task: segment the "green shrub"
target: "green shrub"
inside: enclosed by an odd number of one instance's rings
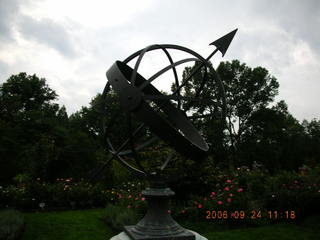
[[[3,240],[11,240],[18,239],[18,238],[22,233],[24,226],[24,219],[21,213],[15,210],[11,209],[6,209],[4,210],[0,210],[0,239]]]
[[[265,197],[265,209],[279,210],[283,211],[286,210],[290,210],[295,211],[300,218],[308,215],[319,214],[320,212],[320,208],[319,204],[320,200],[320,177],[313,174],[305,175],[300,175],[294,172],[282,172],[274,176],[269,178],[269,189]]]
[[[45,206],[44,209],[51,208],[76,208],[99,207],[105,206],[108,201],[110,201],[110,194],[103,185],[99,184],[94,185],[83,181],[75,182],[70,178],[68,179],[57,179],[57,181],[53,183],[44,182],[39,179],[27,183],[22,185],[15,186],[11,185],[6,187],[0,187],[0,207],[11,207],[19,209],[40,209],[40,204]]]
[[[121,206],[117,206],[109,203],[105,209],[105,213],[104,218],[107,223],[112,227],[117,230],[122,230],[124,226],[129,225],[135,225],[141,217],[132,209],[130,208],[125,208]]]

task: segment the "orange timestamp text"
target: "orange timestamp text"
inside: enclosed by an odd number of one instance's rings
[[[259,210],[243,211],[244,210],[237,211],[217,210],[214,210],[210,211],[206,211],[206,217],[204,217],[208,220],[215,219],[262,219],[264,218],[277,220],[275,219],[292,219],[290,220],[296,219],[296,212],[293,210],[287,210],[283,211],[275,210],[271,210],[263,211]]]

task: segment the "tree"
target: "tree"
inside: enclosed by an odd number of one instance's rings
[[[309,122],[305,119],[302,124],[307,135],[305,142],[304,140],[305,158],[305,163],[310,166],[315,166],[315,165],[320,163],[320,120],[314,119],[313,119]]]
[[[59,149],[62,147],[57,140],[58,129],[66,127],[67,116],[64,107],[60,108],[58,104],[52,102],[57,99],[57,94],[47,84],[45,78],[39,78],[35,75],[28,75],[25,73],[20,73],[16,75],[13,75],[5,82],[0,87],[0,129],[1,133],[0,142],[0,157],[2,166],[12,166],[2,172],[0,181],[9,182],[15,174],[22,173],[27,173],[37,177],[42,177],[47,176],[50,171],[50,164],[58,159],[59,155]]]
[[[40,110],[44,108],[48,108],[51,102],[57,99],[57,95],[54,90],[50,89],[46,82],[45,78],[39,78],[35,75],[28,75],[23,72],[16,75],[12,75],[8,80],[1,85],[0,90],[0,108],[1,118],[7,121],[15,121],[19,120],[26,118],[26,114],[32,111]]]
[[[303,128],[297,120],[288,112],[286,102],[281,101],[271,108],[264,107],[257,110],[249,117],[247,125],[248,127],[243,135],[239,154],[240,156],[240,163],[246,165],[251,165],[253,160],[262,163],[273,173],[280,169],[297,170],[299,166],[301,166],[304,160],[304,144],[305,136]]]
[[[73,143],[74,152],[78,151],[80,155],[76,158],[78,162],[83,162],[86,167],[87,174],[86,177],[91,177],[91,175],[105,163],[108,158],[106,150],[106,142],[104,138],[103,120],[109,123],[112,117],[118,114],[115,113],[119,110],[119,105],[112,100],[103,101],[101,94],[97,94],[91,101],[88,107],[82,107],[81,109],[70,116],[70,129],[72,133],[77,135],[79,139],[78,144]],[[110,132],[117,138],[121,137],[123,133],[121,126],[122,120],[117,117],[114,128]],[[99,177],[100,181],[102,179],[110,184],[112,181],[112,165],[110,164],[106,174],[101,173]],[[79,143],[84,142],[85,140],[90,147],[84,147]]]
[[[226,95],[227,107],[227,114],[228,124],[227,130],[235,163],[238,159],[237,156],[244,132],[248,129],[248,120],[253,113],[259,109],[268,106],[274,99],[274,98],[278,93],[278,89],[279,85],[275,77],[271,76],[266,68],[258,67],[253,69],[241,63],[237,60],[233,60],[232,62],[223,62],[218,66],[217,71],[224,83]]]
[[[261,67],[251,68],[242,63],[237,60],[230,62],[221,62],[216,70],[222,80],[224,87],[227,106],[226,107],[226,113],[227,123],[224,129],[220,129],[219,118],[213,117],[206,120],[199,121],[199,126],[205,126],[204,133],[208,134],[207,138],[214,148],[214,155],[224,158],[229,155],[229,168],[238,163],[239,157],[238,155],[244,133],[249,128],[248,121],[254,112],[261,108],[264,108],[273,102],[274,98],[278,93],[278,89],[279,85],[275,77],[271,76],[267,70]],[[210,66],[208,76],[209,80],[203,92],[203,98],[212,99],[212,101],[206,104],[199,102],[195,109],[195,114],[200,115],[204,113],[209,113],[217,116],[221,110],[219,103],[220,96],[215,93],[219,93],[219,85],[213,81],[213,70]],[[195,75],[187,86],[185,93],[186,96],[195,96],[196,89],[200,88],[201,80],[204,76],[204,70]],[[183,73],[183,78],[189,75],[197,65],[193,67],[186,67]],[[231,155],[226,153],[231,151]]]

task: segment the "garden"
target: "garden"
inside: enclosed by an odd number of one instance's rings
[[[308,239],[320,233],[314,226],[320,223],[320,165],[313,169],[304,169],[299,172],[290,172],[284,171],[271,177],[263,167],[257,168],[251,168],[243,166],[238,168],[231,174],[218,170],[210,176],[206,176],[207,184],[198,187],[207,190],[202,196],[191,191],[188,196],[176,194],[173,198],[168,213],[184,227],[197,231],[210,239],[215,239],[219,236],[223,239],[229,239],[225,236],[247,236],[245,232],[250,231],[257,236],[265,231],[266,237],[261,239],[277,239],[273,236],[289,239]],[[58,179],[52,183],[47,183],[38,178],[24,182],[21,177],[16,184],[0,188],[1,216],[1,224],[0,233],[1,239],[38,239],[51,238],[46,234],[51,234],[50,231],[56,231],[64,237],[59,236],[60,239],[85,239],[97,235],[95,239],[116,234],[123,230],[123,226],[135,224],[146,214],[147,202],[141,192],[148,185],[142,181],[134,181],[124,182],[113,188],[107,189],[101,184],[90,184],[84,181],[75,182],[72,178]],[[44,229],[37,229],[36,225],[44,225]],[[184,188],[184,186],[171,187],[179,192],[179,187]],[[84,233],[73,235],[77,230]],[[80,236],[87,233],[87,237]],[[94,229],[99,229],[96,233]]]
[[[204,120],[195,119],[194,124],[204,136],[210,146],[207,160],[200,163],[178,156],[167,171],[178,171],[179,178],[168,183],[170,188],[176,193],[172,198],[170,208],[166,211],[183,227],[193,230],[210,239],[317,239],[319,235],[320,211],[320,121],[316,119],[300,122],[291,115],[285,101],[273,102],[279,86],[276,79],[261,67],[251,68],[234,60],[220,63],[217,71],[226,83],[225,91],[228,104],[227,123],[223,124],[215,117]],[[147,200],[142,191],[149,186],[147,182],[134,176],[116,160],[105,165],[110,156],[105,147],[105,140],[101,125],[101,117],[108,118],[120,109],[111,101],[106,103],[104,115],[97,109],[101,100],[101,93],[94,97],[89,105],[68,116],[65,107],[56,103],[57,95],[46,83],[44,78],[21,73],[12,76],[0,86],[0,240],[23,239],[107,239],[122,231],[124,226],[135,224],[146,214]],[[167,155],[168,147],[158,148],[159,144],[146,149],[140,156],[143,161],[151,158],[154,162],[144,161],[144,167],[152,169],[152,163],[163,162]],[[116,141],[121,142],[121,134],[127,129],[119,123],[112,134]],[[194,106],[195,115],[214,110],[212,106]],[[194,84],[186,87],[191,95],[200,83],[200,79],[194,79]],[[90,177],[99,169],[106,166],[97,179],[89,181]],[[206,94],[211,95],[216,86],[209,86]],[[192,68],[187,67],[184,73],[188,75]]]

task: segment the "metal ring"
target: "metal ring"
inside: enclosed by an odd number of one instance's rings
[[[164,95],[151,84],[149,84],[141,90],[137,88],[147,81],[138,72],[135,79],[135,87],[131,83],[131,77],[134,70],[126,64],[120,61],[116,61],[107,72],[107,77],[113,89],[117,92],[120,97],[120,102],[123,108],[132,112],[139,120],[143,122],[160,138],[171,145],[178,152],[194,160],[199,160],[205,156],[209,148],[205,141],[185,115],[184,112],[178,109],[172,104],[166,100],[157,99],[153,101],[159,106],[161,106],[161,110],[167,115],[168,119],[164,118],[153,109],[143,98],[143,94],[160,96]]]

